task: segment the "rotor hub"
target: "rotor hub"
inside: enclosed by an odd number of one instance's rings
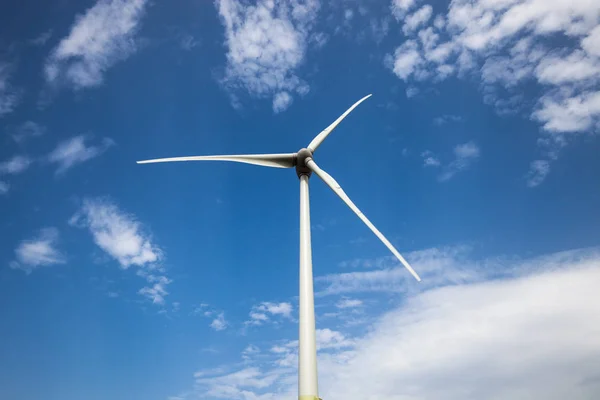
[[[303,175],[310,177],[312,172],[306,164],[306,160],[313,157],[312,152],[306,148],[302,148],[296,153],[295,160],[296,171],[299,178]]]

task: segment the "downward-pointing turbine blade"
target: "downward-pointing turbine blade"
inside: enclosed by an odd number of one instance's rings
[[[294,161],[295,153],[286,153],[282,154],[262,154],[240,155],[222,155],[200,156],[191,156],[181,157],[165,158],[137,161],[138,164],[169,162],[192,161],[227,161],[245,163],[269,167],[284,168],[290,168],[294,166]]]
[[[316,164],[310,157],[305,164],[330,187],[346,204],[372,231],[386,246],[414,277],[417,281],[421,280],[419,276],[402,256],[380,231],[376,228],[349,198],[334,178],[332,177],[326,172],[316,165]]]
[[[313,153],[325,139],[350,112],[365,100],[372,96],[372,94],[369,94],[358,101],[354,104],[336,120],[330,125],[315,137],[310,143],[307,148]]]

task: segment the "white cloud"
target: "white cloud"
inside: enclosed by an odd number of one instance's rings
[[[26,122],[17,127],[12,133],[13,138],[17,143],[21,143],[31,138],[42,136],[46,132],[46,128],[32,121],[26,121]]]
[[[539,185],[544,181],[550,170],[550,165],[548,161],[542,160],[536,160],[531,162],[529,171],[526,176],[527,182],[527,186],[531,187],[535,187]]]
[[[276,114],[283,111],[289,107],[293,101],[293,100],[292,96],[287,92],[283,91],[276,94],[275,95],[273,99],[273,110]]]
[[[285,318],[291,319],[291,313],[293,309],[291,304],[286,302],[277,303],[267,302],[263,302],[259,304],[254,306],[249,314],[250,318],[251,319],[245,322],[246,325],[261,325],[266,322],[270,320],[270,316],[281,316]]]
[[[3,181],[0,181],[0,195],[3,195],[7,193],[10,189],[10,185],[7,183]]]
[[[437,156],[428,150],[421,153],[424,167],[442,167],[442,172],[438,178],[441,181],[446,181],[452,178],[458,172],[466,170],[472,165],[474,161],[478,159],[480,155],[480,148],[473,142],[466,142],[466,143],[455,146],[453,150],[454,155],[454,159],[446,165],[443,165]]]
[[[352,308],[360,307],[363,303],[361,300],[357,299],[350,299],[346,298],[341,300],[336,303],[336,307],[341,309]]]
[[[463,121],[463,117],[456,115],[452,115],[446,114],[439,117],[434,118],[433,123],[437,126],[441,126],[451,122],[459,122]]]
[[[198,46],[199,44],[198,40],[195,39],[193,35],[188,34],[181,37],[179,44],[182,49],[186,51],[189,51]]]
[[[5,162],[0,163],[0,175],[9,174],[18,174],[25,171],[29,166],[31,164],[31,160],[26,156],[17,155],[8,160],[4,161]]]
[[[65,258],[56,248],[59,236],[59,231],[55,228],[43,228],[35,238],[22,241],[15,250],[16,260],[10,263],[10,267],[14,269],[20,269],[28,273],[42,266],[48,266],[56,264],[62,264],[66,262]]]
[[[397,19],[402,19],[406,14],[409,11],[415,6],[418,0],[392,0],[391,7],[392,12]]]
[[[419,89],[413,86],[409,86],[406,90],[406,97],[409,98],[415,97],[420,91]]]
[[[211,322],[208,326],[217,331],[221,331],[227,328],[229,325],[228,321],[225,318],[225,313],[205,303],[203,303],[196,307],[191,314],[196,315],[201,315],[206,318],[210,318]]]
[[[162,260],[163,252],[153,243],[149,234],[145,233],[142,227],[133,215],[125,213],[118,209],[116,205],[106,199],[98,198],[89,198],[84,200],[81,209],[68,221],[71,225],[88,228],[93,237],[96,244],[104,251],[119,262],[122,268],[126,269],[133,265],[141,267],[149,266]]]
[[[423,62],[423,60],[418,50],[417,42],[413,40],[406,40],[401,46],[396,49],[393,57],[388,55],[386,58],[386,63],[400,79],[407,80],[412,75]],[[412,97],[407,94],[407,97]]]
[[[593,399],[600,389],[598,377],[598,361],[600,357],[600,343],[598,339],[600,304],[596,288],[600,283],[600,258],[582,260],[577,257],[564,260],[558,254],[558,268],[540,266],[542,272],[517,278],[435,289],[413,297],[402,307],[383,316],[370,333],[356,343],[353,355],[344,363],[320,378],[323,398],[342,398],[347,397],[389,399],[525,399],[533,398],[556,399]]]
[[[427,150],[420,154],[423,158],[423,165],[426,167],[437,167],[441,165],[441,163],[437,157],[431,152],[431,151]]]
[[[316,277],[315,281],[320,288],[317,293],[324,295],[365,292],[389,292],[404,293],[438,286],[462,283],[479,279],[481,272],[470,263],[467,258],[469,248],[460,247],[435,248],[407,253],[405,257],[422,278],[422,282],[417,285],[413,278],[399,262],[392,256],[386,256],[371,260],[359,260],[364,265],[372,266],[375,268],[367,271],[347,272]]]
[[[220,313],[219,313],[217,317],[211,322],[210,327],[217,331],[220,331],[225,329],[228,325],[227,321],[225,320],[224,313],[222,312]]]
[[[353,17],[354,15],[354,11],[351,9],[346,9],[344,12],[344,18],[346,21],[350,21]]]
[[[163,273],[165,269],[157,264],[164,259],[163,251],[153,243],[150,236],[132,214],[128,214],[118,209],[116,205],[106,199],[98,198],[88,198],[83,200],[81,208],[69,219],[69,224],[76,227],[89,229],[97,246],[118,262],[122,269],[126,269],[132,266],[138,267],[136,274],[144,279],[149,285],[142,288],[137,292],[156,304],[161,305],[165,304],[165,297],[168,293],[165,287],[173,281],[164,275],[156,275],[157,271]]]
[[[444,167],[444,170],[439,177],[439,181],[446,181],[452,178],[458,172],[468,169],[474,161],[478,159],[480,155],[480,149],[475,143],[471,142],[466,143],[455,146],[454,151],[455,158],[451,163]]]
[[[318,357],[320,398],[369,398],[387,400],[412,399],[416,400],[439,399],[562,399],[585,400],[593,398],[600,389],[597,366],[600,359],[600,320],[596,317],[600,312],[600,298],[596,289],[600,283],[600,250],[589,249],[553,254],[533,259],[495,258],[478,261],[465,260],[464,249],[431,249],[410,254],[414,261],[426,264],[430,267],[422,283],[411,282],[420,289],[410,292],[403,290],[404,297],[400,306],[380,316],[363,337],[350,337],[340,330],[324,329],[316,331],[320,349]],[[265,354],[245,360],[254,367],[225,366],[196,372],[194,388],[186,399],[209,397],[246,400],[292,398],[297,390],[297,340],[271,346],[270,357],[264,362]],[[465,271],[461,280],[444,278],[449,274],[456,277],[456,271]]]
[[[8,63],[0,62],[0,117],[13,111],[17,104],[19,99],[18,93],[14,90],[12,86],[9,82],[11,67]]]
[[[479,77],[485,103],[493,106],[499,114],[526,112],[539,123],[547,134],[557,135],[581,132],[597,132],[600,126],[600,2],[585,0],[561,1],[535,0],[454,0],[449,4],[447,15],[437,15],[431,24],[430,13],[422,12],[427,21],[421,30],[406,28],[409,38],[397,47],[393,54],[388,54],[384,63],[400,78],[408,83],[429,79],[435,82],[451,77],[466,78]],[[399,1],[392,1],[392,11],[398,17]],[[525,98],[536,92],[534,99]]]
[[[275,2],[268,0],[259,0],[254,6],[237,0],[217,0],[216,4],[225,29],[225,34],[227,49],[227,63],[223,84],[232,91],[243,89],[252,96],[262,98],[273,96],[273,108],[275,112],[283,111],[291,102],[291,93],[306,94],[309,89],[308,84],[296,75],[296,70],[302,65],[320,5],[318,0],[286,0]]]
[[[101,144],[96,146],[91,145],[87,146],[85,142],[90,138],[88,135],[79,135],[61,142],[57,146],[48,156],[49,161],[58,165],[56,172],[58,174],[62,174],[75,165],[82,163],[98,156],[105,152],[108,148],[114,144],[113,140],[106,138],[103,139]]]
[[[416,29],[425,24],[429,21],[432,15],[433,10],[430,5],[426,5],[417,10],[413,14],[409,15],[404,19],[404,23],[402,28],[405,35],[408,35],[415,32]]]
[[[163,305],[165,301],[164,298],[168,293],[165,288],[165,284],[157,283],[149,287],[144,287],[138,291],[139,294],[151,300],[153,304]]]
[[[273,315],[280,315],[287,318],[291,318],[291,314],[292,308],[291,304],[286,302],[277,303],[263,302],[258,308],[259,311],[265,311]]]
[[[249,344],[242,352],[242,358],[245,360],[249,360],[253,357],[260,353],[260,348],[255,345]]]
[[[576,95],[570,95],[560,92],[556,92],[550,93],[541,97],[538,108],[533,112],[532,117],[543,124],[543,128],[549,132],[557,133],[585,131],[599,127],[600,105],[600,92],[587,91]]]
[[[84,88],[100,85],[103,81],[103,74],[117,62],[126,58],[136,51],[135,35],[139,28],[140,21],[143,15],[147,0],[99,0],[95,5],[87,10],[84,14],[77,17],[68,36],[62,39],[58,46],[52,51],[46,62],[45,69],[45,77],[47,82],[55,84],[63,82],[77,88]]]
[[[323,329],[316,329],[316,341],[318,350],[337,348],[349,347],[353,345],[353,342],[349,339],[345,337],[345,335],[338,331],[335,331],[328,328]]]
[[[51,28],[29,41],[32,45],[37,46],[44,46],[48,41],[51,37],[53,32]]]

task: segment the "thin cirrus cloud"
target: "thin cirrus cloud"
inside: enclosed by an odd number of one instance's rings
[[[39,124],[32,121],[26,121],[18,126],[12,130],[12,136],[14,141],[18,143],[22,143],[33,138],[41,136],[46,133],[46,128]]]
[[[234,105],[240,105],[236,91],[243,90],[256,98],[272,98],[273,111],[277,113],[287,109],[293,101],[293,94],[305,95],[309,90],[308,84],[296,75],[296,71],[304,60],[307,46],[313,35],[314,25],[320,6],[319,0],[286,0],[279,2],[260,0],[255,4],[250,4],[236,0],[219,0],[215,2],[224,27],[227,50],[227,63],[222,83],[231,91]]]
[[[58,264],[63,264],[67,261],[65,257],[57,248],[59,237],[59,231],[55,228],[42,228],[39,232],[33,239],[28,239],[21,242],[15,250],[16,260],[9,264],[12,269],[19,269],[29,273],[38,268]]]
[[[216,331],[220,331],[224,330],[229,326],[229,322],[225,318],[225,313],[213,307],[206,303],[202,303],[197,307],[196,307],[192,313],[194,315],[200,315],[211,320],[209,327]]]
[[[161,263],[164,259],[164,252],[153,242],[151,237],[134,216],[119,209],[116,204],[105,198],[88,198],[83,200],[81,207],[68,221],[71,226],[88,229],[92,236],[96,245],[111,257],[117,261],[122,269],[127,269],[131,267],[137,267],[136,274],[145,280],[149,284],[137,292],[156,304],[161,305],[165,304],[165,297],[169,294],[165,288],[173,281],[166,276]]]
[[[286,302],[277,303],[267,302],[263,302],[259,304],[254,306],[253,306],[249,314],[250,320],[246,321],[244,325],[261,325],[271,320],[272,316],[280,316],[291,320],[291,313],[293,309],[291,304]]]
[[[511,1],[455,0],[450,3],[446,13],[427,19],[426,6],[419,8],[421,1],[393,0],[392,13],[403,26],[407,39],[386,57],[386,65],[401,79],[412,85],[439,81],[455,76],[460,78],[474,76],[480,78],[484,101],[503,114],[518,111],[529,113],[531,119],[540,123],[543,131],[540,148],[551,162],[559,151],[566,144],[565,135],[597,130],[600,123],[600,92],[597,87],[600,77],[600,21],[597,17],[600,12],[600,3],[586,0],[561,1],[529,0]],[[530,100],[525,98],[526,88],[533,85],[539,89],[539,96]],[[567,38],[558,48],[553,38]]]
[[[19,93],[14,88],[9,81],[11,76],[12,68],[11,64],[4,62],[0,61],[0,117],[13,111],[17,104],[19,100]]]
[[[434,153],[428,150],[424,151],[421,155],[423,159],[423,163],[424,167],[428,167],[441,168],[442,171],[438,177],[439,182],[447,181],[456,175],[458,172],[466,170],[480,157],[480,148],[473,142],[467,142],[458,145],[453,148],[454,159],[447,164],[445,166]]]
[[[115,143],[110,138],[103,138],[100,144],[96,145],[89,145],[85,143],[93,138],[89,135],[79,135],[60,142],[54,150],[47,157],[48,161],[57,165],[56,174],[61,175],[74,166],[92,159],[103,153]]]
[[[14,175],[19,174],[25,171],[30,165],[32,161],[29,157],[21,155],[17,155],[13,157],[0,163],[0,175]]]
[[[532,398],[585,400],[594,398],[600,390],[598,367],[600,360],[600,340],[597,334],[600,329],[600,300],[596,289],[600,283],[600,253],[598,249],[582,249],[525,260],[507,260],[489,259],[468,262],[464,248],[422,250],[411,255],[420,262],[429,264],[428,273],[430,277],[452,271],[476,269],[459,280],[438,279],[438,284],[414,291],[402,290],[408,295],[400,306],[378,317],[367,333],[360,337],[344,331],[327,328],[317,330],[320,395],[324,398],[431,399],[528,399]],[[223,365],[216,369],[199,371],[194,374],[194,388],[178,397],[189,400],[202,396],[231,399],[266,398],[293,398],[297,380],[297,340],[275,340],[268,353],[244,354],[244,367],[237,364]],[[504,275],[492,270],[500,261]],[[411,280],[410,285],[420,286]]]
[[[145,10],[147,0],[99,0],[96,4],[87,10],[84,14],[77,17],[68,36],[63,38],[47,59],[44,69],[46,81],[52,84],[65,84],[76,89],[86,88],[101,85],[105,72],[116,63],[126,58],[136,51],[137,47],[135,37]]]

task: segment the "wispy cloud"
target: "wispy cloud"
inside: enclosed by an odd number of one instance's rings
[[[292,93],[304,95],[309,91],[309,85],[296,75],[296,71],[303,61],[320,5],[318,0],[285,0],[276,2],[260,0],[253,4],[235,0],[217,0],[216,4],[225,29],[225,34],[227,49],[227,62],[223,84],[232,91],[243,89],[253,96],[261,98],[273,97],[273,112],[280,112],[286,109],[293,101]]]
[[[115,143],[110,138],[103,138],[101,144],[97,145],[87,145],[86,142],[92,138],[88,135],[78,135],[59,143],[55,149],[48,155],[48,159],[51,163],[55,163],[58,167],[56,171],[57,174],[61,174],[76,165],[92,159],[100,155]]]
[[[22,143],[32,138],[41,136],[46,133],[46,128],[32,121],[26,121],[12,130],[12,134],[11,135],[16,143]]]
[[[171,283],[171,279],[164,275],[164,269],[160,264],[164,258],[164,252],[153,242],[149,233],[142,226],[133,215],[123,212],[113,203],[107,199],[101,198],[88,198],[83,200],[81,207],[69,221],[70,225],[82,228],[86,228],[90,231],[97,246],[118,262],[122,269],[127,269],[132,266],[138,267],[136,274],[145,279],[149,285],[139,290],[139,294],[146,297],[156,304],[162,305],[167,294],[166,286]]]
[[[56,264],[62,264],[66,262],[65,256],[61,254],[56,247],[59,239],[59,231],[55,228],[45,228],[40,230],[39,234],[35,238],[22,241],[15,250],[16,260],[10,263],[10,267],[14,269],[19,269],[29,273],[38,268],[44,266],[48,266]]]
[[[272,316],[279,316],[290,319],[291,317],[291,313],[293,309],[290,303],[284,302],[278,303],[264,302],[257,305],[253,306],[251,312],[249,313],[250,319],[244,323],[247,325],[261,325],[266,322],[269,321]]]
[[[216,318],[211,321],[210,327],[217,331],[221,331],[225,329],[228,325],[227,321],[226,321],[224,316],[224,312],[222,312],[218,314]]]
[[[10,159],[0,163],[0,175],[12,174],[13,175],[21,173],[25,171],[30,165],[32,161],[29,157],[21,155],[16,155]]]
[[[48,41],[51,37],[53,33],[52,29],[50,29],[35,37],[28,42],[35,46],[44,46]]]
[[[526,176],[527,184],[528,187],[535,187],[539,185],[543,182],[550,171],[550,165],[548,161],[544,160],[537,160],[532,162],[531,162],[529,171]]]
[[[362,301],[358,299],[352,299],[346,298],[341,300],[336,303],[336,307],[340,309],[354,308],[359,307],[363,305]]]
[[[443,164],[437,156],[432,152],[428,150],[421,153],[423,160],[423,166],[427,167],[442,168],[442,173],[438,176],[438,180],[442,182],[446,181],[450,179],[459,172],[467,169],[480,157],[480,149],[473,141],[455,146],[453,150],[454,155],[454,159],[447,164]]]
[[[12,86],[9,81],[11,74],[12,67],[10,64],[0,61],[0,117],[13,111],[17,104],[19,100],[19,94]]]
[[[463,121],[463,117],[456,115],[447,114],[434,118],[433,123],[437,126],[441,126],[451,122],[459,122]]]
[[[10,189],[10,185],[7,183],[3,181],[0,181],[0,195],[3,195],[7,193]]]
[[[102,84],[104,73],[117,62],[126,58],[136,51],[137,47],[135,38],[147,1],[143,0],[99,0],[95,5],[87,10],[84,14],[77,17],[68,36],[63,38],[47,59],[44,71],[47,82],[54,84],[67,84],[77,89],[96,86]]]
[[[221,331],[225,329],[229,326],[229,322],[225,319],[225,315],[224,311],[219,310],[213,307],[206,303],[202,303],[194,309],[192,313],[194,315],[198,315],[202,316],[211,320],[210,327],[216,331]]]
[[[577,400],[592,399],[599,389],[597,361],[600,357],[600,341],[595,340],[600,329],[600,303],[596,289],[600,283],[600,251],[588,249],[550,255],[528,260],[505,259],[500,266],[497,259],[481,260],[487,275],[480,280],[467,280],[434,286],[412,293],[397,307],[379,317],[364,336],[352,336],[343,331],[326,328],[317,331],[320,395],[324,398],[374,398],[388,400],[403,398],[426,399],[504,399],[541,398],[555,400],[567,398]],[[292,398],[297,387],[297,340],[280,340],[263,353],[242,352],[243,362],[195,372],[193,389],[181,397],[187,400],[205,396],[238,400]],[[435,268],[440,274],[465,267],[465,258],[450,257],[451,261],[440,263]],[[440,251],[427,250],[413,254],[416,259],[439,259]],[[475,266],[479,262],[469,261],[468,266]]]
[[[365,271],[347,272],[316,277],[315,281],[320,289],[318,293],[322,295],[327,294],[353,293],[366,292],[392,292],[405,293],[414,290],[446,285],[475,281],[481,278],[480,271],[468,262],[469,248],[462,246],[457,247],[435,248],[407,253],[406,259],[420,275],[423,281],[417,286],[414,285],[414,279],[393,256],[386,256],[373,259],[359,260],[361,265],[367,265],[375,268]]]
[[[416,1],[394,0],[392,4],[392,12],[403,24],[404,32],[410,36],[386,58],[386,65],[401,79],[410,84],[422,84],[429,81],[440,81],[452,76],[461,78],[474,76],[480,79],[483,99],[501,114],[524,111],[541,124],[545,136],[559,136],[569,133],[597,131],[600,121],[600,93],[598,86],[600,74],[600,21],[595,17],[600,11],[600,4],[583,0],[560,2],[533,0],[506,1],[466,0],[455,0],[449,3],[447,15],[437,15],[433,20],[427,17],[426,6],[416,10]],[[531,100],[526,99],[525,94],[536,92],[540,94]]]
[[[122,268],[126,269],[133,265],[138,266],[145,266],[161,261],[163,256],[162,250],[152,242],[150,234],[146,233],[134,216],[121,211],[115,204],[106,199],[98,198],[89,198],[84,200],[81,208],[68,222],[74,226],[88,228],[98,246],[113,258],[117,260]]]
[[[441,162],[432,152],[428,150],[427,150],[423,152],[422,151],[421,155],[423,159],[423,166],[428,167],[437,167],[441,165]]]

